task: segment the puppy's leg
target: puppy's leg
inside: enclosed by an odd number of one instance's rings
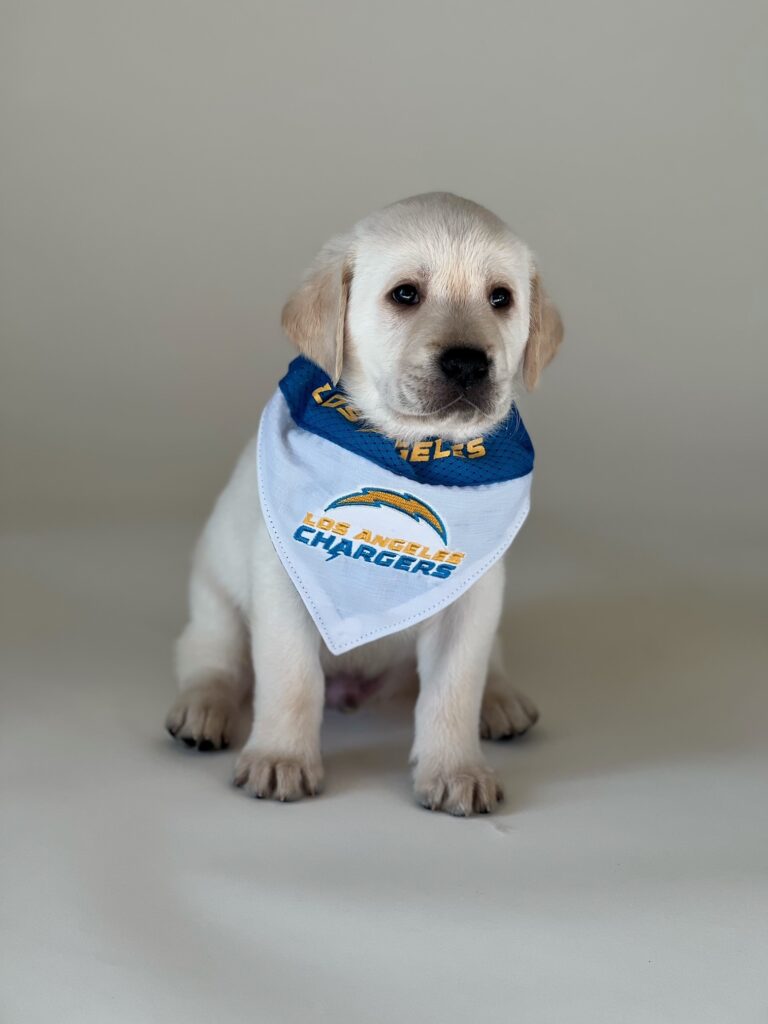
[[[493,646],[488,677],[482,703],[480,721],[481,738],[495,740],[509,739],[526,733],[538,720],[540,714],[533,702],[524,694],[514,688],[510,683],[504,667],[500,643],[497,636]]]
[[[166,719],[166,727],[172,736],[202,751],[226,748],[232,741],[241,706],[248,690],[249,682],[245,657],[245,632],[242,617],[224,591],[202,564],[193,569],[190,585],[190,620],[176,645],[176,668],[180,692]]]
[[[503,564],[497,562],[467,593],[426,624],[418,639],[417,647],[420,681],[420,692],[416,708],[416,730],[412,758],[415,763],[414,779],[416,798],[426,807],[464,816],[492,811],[503,795],[494,773],[485,762],[480,749],[479,728],[480,710],[492,646],[501,610],[504,580]]]
[[[234,782],[252,796],[287,801],[317,794],[321,790],[323,774],[320,750],[320,731],[324,701],[324,676],[320,661],[320,637],[295,588],[271,548],[264,552],[261,575],[255,586],[252,625],[252,655],[256,679],[253,730],[236,764]]]

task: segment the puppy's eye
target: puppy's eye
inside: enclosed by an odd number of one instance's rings
[[[404,283],[395,288],[390,294],[392,300],[397,304],[415,306],[420,302],[420,296],[418,288],[414,284]]]
[[[506,307],[510,305],[512,301],[512,296],[509,290],[504,287],[496,287],[491,292],[489,296],[489,302],[492,307],[497,309]]]

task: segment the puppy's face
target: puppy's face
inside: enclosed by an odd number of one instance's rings
[[[529,387],[534,385],[541,366],[551,358],[563,332],[557,315],[543,298],[529,250],[497,217],[473,203],[439,192],[403,201],[363,220],[348,237],[335,240],[322,252],[314,271],[285,307],[283,322],[291,338],[336,379],[342,374],[345,391],[372,427],[388,435],[408,441],[436,435],[458,442],[487,433],[508,415],[521,369]],[[537,338],[546,319],[552,338]]]

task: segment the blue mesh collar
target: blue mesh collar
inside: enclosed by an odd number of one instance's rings
[[[451,486],[474,486],[510,480],[525,476],[532,471],[534,459],[533,445],[517,410],[513,407],[507,419],[489,434],[461,444],[454,444],[439,438],[428,438],[414,444],[405,444],[382,435],[367,427],[340,387],[334,387],[329,378],[320,368],[304,357],[298,357],[291,362],[287,373],[279,385],[296,425],[407,479],[424,484]]]

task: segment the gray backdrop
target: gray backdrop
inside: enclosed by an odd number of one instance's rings
[[[454,3],[221,0],[0,0],[0,498],[0,818],[2,822],[0,1002],[4,1024],[85,1024],[221,1024],[329,1022],[451,1024],[480,1021],[658,1024],[765,1022],[768,907],[765,582],[766,472],[766,6],[755,1]],[[192,539],[292,352],[278,330],[281,304],[322,241],[377,205],[428,189],[450,189],[488,204],[534,245],[567,325],[566,345],[523,410],[539,454],[532,518],[513,547],[504,638],[511,677],[542,707],[542,722],[521,742],[483,745],[507,792],[500,814],[465,824],[415,809],[407,775],[412,709],[392,703],[323,721],[327,794],[291,807],[249,800],[229,786],[236,752],[198,756],[162,734],[173,687],[170,645],[184,618],[183,594]]]
[[[764,25],[759,2],[541,3],[186,3],[170,0],[123,4],[44,0],[3,4],[2,75],[2,433],[4,514],[12,524],[146,517],[202,518],[291,354],[278,326],[281,303],[322,241],[372,208],[415,192],[447,188],[498,211],[535,249],[567,325],[567,345],[524,410],[539,454],[536,514],[704,566],[728,547],[727,565],[750,571],[766,519],[765,414],[766,139]]]

